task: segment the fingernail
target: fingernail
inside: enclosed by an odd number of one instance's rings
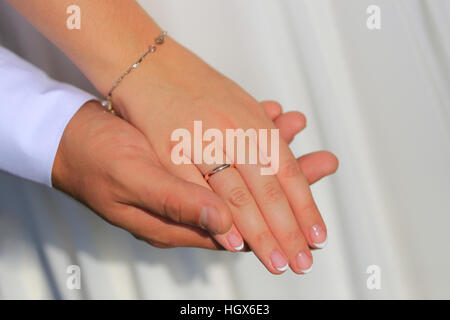
[[[309,273],[311,271],[312,267],[312,257],[311,255],[304,252],[300,252],[297,257],[297,262],[298,266],[303,274]]]
[[[315,247],[320,249],[325,247],[327,242],[327,235],[325,229],[320,225],[315,225],[311,227],[310,234],[312,242]]]
[[[238,234],[234,232],[230,232],[227,236],[228,241],[231,247],[233,247],[234,250],[239,251],[243,249],[244,245],[244,243],[242,237],[238,235]]]
[[[201,227],[213,233],[220,233],[221,229],[221,223],[219,213],[215,208],[210,206],[207,206],[202,208],[200,223]]]
[[[273,251],[271,255],[271,260],[273,265],[277,270],[282,272],[286,270],[288,267],[288,262],[284,256],[278,251]]]

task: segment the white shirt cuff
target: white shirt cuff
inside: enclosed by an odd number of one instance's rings
[[[50,78],[42,71],[4,48],[0,47],[0,169],[18,176],[51,186],[51,176],[54,159],[63,133],[66,126],[73,116],[83,104],[96,97],[73,86],[56,81]]]

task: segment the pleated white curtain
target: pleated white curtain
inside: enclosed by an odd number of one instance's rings
[[[190,0],[140,0],[143,6],[171,35],[242,86],[259,100],[272,99],[281,102],[286,110],[300,110],[308,116],[308,128],[291,144],[297,155],[320,149],[328,149],[336,153],[341,161],[338,174],[315,185],[313,191],[328,226],[329,243],[326,249],[314,252],[313,272],[303,277],[289,272],[281,276],[270,275],[252,254],[236,254],[189,249],[159,250],[139,242],[125,232],[108,225],[82,206],[59,193],[4,174],[0,174],[0,298],[176,298],[248,298],[301,299],[324,298],[450,298],[450,232],[450,39],[450,3],[446,0],[254,0],[250,1]],[[0,1],[0,39],[4,45],[42,68],[57,79],[66,81],[88,90],[94,90],[72,64],[5,4]],[[80,265],[82,277],[82,290],[69,290],[66,286],[68,265]],[[381,30],[369,30],[366,26],[368,5],[378,5],[381,10]],[[381,269],[381,290],[368,290],[366,269],[373,264]]]

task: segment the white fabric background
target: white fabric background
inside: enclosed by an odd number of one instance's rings
[[[273,99],[280,101],[287,110],[300,110],[308,116],[308,128],[291,145],[297,155],[319,149],[330,149],[340,158],[340,172],[314,186],[313,191],[329,229],[329,246],[315,253],[312,273],[301,277],[288,272],[281,276],[270,275],[252,254],[236,254],[188,249],[159,250],[139,242],[125,232],[108,225],[82,206],[59,193],[5,174],[0,175],[0,298],[264,298],[287,299],[336,298],[450,298],[450,232],[450,50],[450,2],[446,0],[282,0],[223,1],[217,0],[141,0],[142,5],[171,35],[242,86],[260,100]],[[33,30],[4,3],[0,1],[0,39],[3,44],[47,71],[50,75],[89,90],[93,89],[67,59]],[[382,15],[382,30],[370,32],[366,27],[366,8],[372,4],[380,5]],[[66,266],[78,264],[82,271],[82,290],[69,291],[66,287]],[[382,290],[368,290],[366,268],[373,264],[380,266],[382,273]]]

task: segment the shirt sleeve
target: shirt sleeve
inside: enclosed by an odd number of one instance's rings
[[[10,173],[33,181],[51,186],[51,176],[54,159],[64,130],[70,120],[83,104],[96,97],[73,86],[53,80],[42,71],[6,49],[0,46],[0,169]]]

